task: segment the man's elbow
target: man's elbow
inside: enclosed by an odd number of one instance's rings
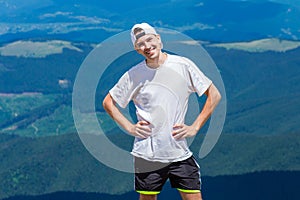
[[[222,97],[219,91],[215,86],[216,85],[211,85],[209,93],[211,96],[215,106],[221,101]]]
[[[215,98],[216,98],[217,105],[221,100],[222,98],[222,96],[218,90],[217,89],[217,93]]]
[[[102,103],[102,105],[105,111],[109,113],[110,113],[112,105],[113,101],[112,103],[112,99],[109,93],[104,99]]]

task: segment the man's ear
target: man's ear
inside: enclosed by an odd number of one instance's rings
[[[160,42],[161,42],[161,38],[159,34],[155,35]]]
[[[137,53],[142,54],[140,49],[137,49],[135,46],[134,50],[135,49]]]
[[[160,35],[158,35],[160,34],[156,35],[157,39],[158,39],[160,44],[160,48],[163,49],[163,43],[162,43]]]

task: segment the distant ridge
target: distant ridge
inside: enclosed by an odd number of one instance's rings
[[[247,42],[242,42],[226,43],[222,43],[210,44],[206,46],[213,47],[222,47],[228,50],[239,50],[251,52],[264,52],[269,51],[280,52],[284,52],[295,49],[299,47],[300,47],[300,41],[282,40],[281,40],[277,38],[265,38],[267,39],[263,39]]]
[[[44,58],[50,55],[55,54],[62,54],[64,49],[73,50],[79,52],[84,52],[81,48],[76,46],[77,44],[70,41],[62,40],[48,40],[42,41],[21,40],[10,43],[0,46],[0,56],[12,56],[28,58]],[[268,51],[279,52],[284,52],[295,49],[300,47],[300,41],[296,40],[282,40],[278,38],[266,38],[262,39],[244,42],[212,43],[208,41],[201,41],[202,45],[209,47],[213,47],[224,48],[228,50],[238,50],[250,52],[264,52]],[[196,45],[199,43],[196,41],[181,41],[185,44]],[[90,46],[94,46],[91,43]]]
[[[77,134],[71,134],[34,138],[23,137],[4,134],[0,134],[0,159],[6,162],[0,162],[0,199],[18,195],[39,195],[63,191],[83,191],[91,193],[122,194],[131,191],[133,186],[133,179],[132,174],[121,172],[106,166],[91,155],[84,147]],[[201,167],[201,171],[203,178],[203,186],[205,190],[211,189],[220,190],[226,185],[229,187],[243,187],[244,184],[252,183],[246,187],[253,190],[254,186],[267,181],[259,187],[267,187],[266,184],[274,184],[273,188],[281,187],[288,191],[293,188],[284,188],[288,185],[292,183],[296,186],[299,179],[300,164],[299,155],[299,134],[288,134],[273,136],[266,136],[235,134],[222,134],[216,146],[210,154],[205,159],[199,159],[197,155],[203,136],[202,134],[196,138],[191,146],[193,152]],[[115,144],[129,152],[132,145],[132,138],[126,134],[119,133],[114,130],[110,133],[107,133],[107,137]],[[222,192],[236,190],[233,188],[228,188]],[[95,135],[94,137],[104,137]],[[285,173],[280,175],[280,171]],[[103,153],[109,154],[109,151]],[[267,188],[269,192],[272,189]],[[208,191],[214,193],[216,191]]]
[[[210,200],[220,200],[218,199],[227,200],[281,200],[283,199],[288,200],[299,200],[300,196],[298,190],[299,185],[298,181],[300,178],[300,171],[294,172],[271,172],[258,172],[241,175],[229,176],[207,177],[202,178],[203,185],[202,188],[203,198]],[[138,196],[136,192],[132,191],[119,195],[113,195],[96,193],[76,192],[58,192],[34,196],[20,196],[10,197],[2,200],[131,200],[138,199]],[[178,192],[170,187],[169,183],[167,183],[158,197],[159,200],[180,200]]]
[[[71,42],[67,41],[58,40],[38,41],[29,41],[31,40],[25,41],[26,40],[22,41],[18,41],[11,43],[8,44],[2,47],[0,47],[0,55],[3,56],[14,56],[18,57],[35,58],[44,58],[47,56],[54,54],[59,54],[63,53],[63,49],[68,49],[73,50],[78,52],[82,52],[83,51],[79,48],[73,45]]]

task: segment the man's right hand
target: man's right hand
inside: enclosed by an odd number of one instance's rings
[[[151,132],[150,123],[146,121],[140,121],[135,124],[132,124],[120,111],[116,105],[116,103],[113,99],[111,95],[108,93],[104,99],[103,102],[103,107],[110,116],[122,127],[130,134],[136,137],[142,138],[143,139],[148,138],[151,134]]]
[[[131,134],[136,137],[144,139],[148,138],[151,134],[151,129],[149,125],[150,125],[150,123],[146,121],[140,121],[133,125],[133,126],[130,132],[130,134]]]

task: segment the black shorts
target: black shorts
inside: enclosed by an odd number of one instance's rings
[[[145,194],[158,194],[162,189],[165,182],[169,179],[172,187],[177,189],[182,192],[193,193],[199,193],[201,188],[201,183],[199,167],[193,156],[185,160],[177,162],[165,164],[166,163],[153,162],[145,160],[144,159],[135,157],[135,189],[138,193]]]

